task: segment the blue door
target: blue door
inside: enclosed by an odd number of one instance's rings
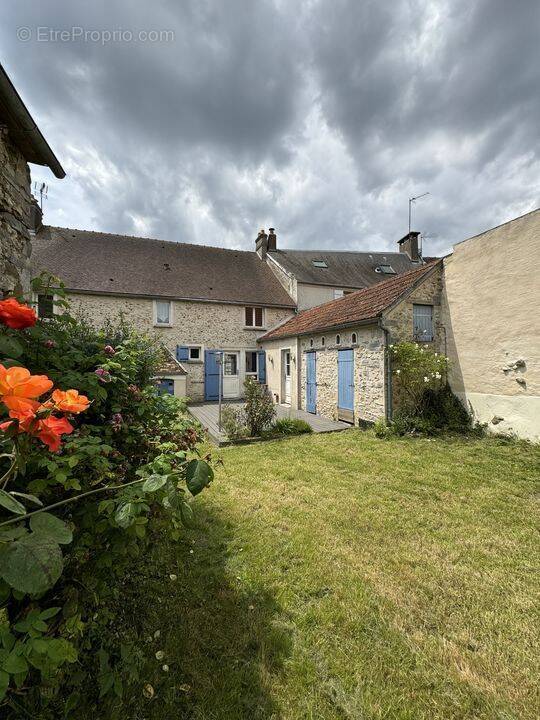
[[[338,350],[338,418],[349,422],[354,422],[354,358],[352,349]]]
[[[217,361],[219,351],[211,350],[205,350],[205,380],[204,384],[205,390],[205,400],[219,400],[219,379],[220,367]]]
[[[266,355],[264,350],[260,350],[258,353],[258,363],[257,367],[258,373],[258,381],[262,384],[266,384]]]
[[[316,352],[308,352],[306,355],[306,411],[315,414],[316,412],[316,402],[317,398],[316,387]]]
[[[174,381],[170,379],[160,379],[156,384],[157,393],[161,395],[165,394],[169,394],[174,395]]]

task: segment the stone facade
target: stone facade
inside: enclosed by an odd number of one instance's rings
[[[25,292],[29,290],[30,276],[29,261],[31,250],[29,227],[30,223],[30,210],[32,199],[30,192],[30,172],[26,160],[19,150],[11,141],[6,128],[0,128],[0,295],[6,291]]]
[[[177,345],[201,347],[200,360],[182,363],[187,372],[187,396],[194,401],[204,400],[204,351],[212,349],[238,352],[239,367],[238,388],[241,397],[245,372],[245,351],[257,351],[257,338],[264,330],[244,328],[244,305],[172,300],[172,321],[170,327],[154,325],[154,301],[148,298],[120,296],[110,296],[69,293],[74,312],[80,311],[97,326],[107,318],[116,319],[122,312],[126,319],[141,331],[155,334],[175,354]],[[282,322],[291,315],[291,310],[280,308],[265,308],[265,328],[269,329]]]

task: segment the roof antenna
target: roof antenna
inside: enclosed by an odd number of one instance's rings
[[[411,229],[411,213],[412,203],[413,203],[417,200],[430,194],[430,192],[426,192],[418,196],[409,198],[408,203],[408,232],[410,235]]]
[[[43,210],[43,200],[48,198],[48,185],[44,182],[42,182],[39,188],[40,202],[40,209]],[[38,194],[37,183],[36,181],[34,184],[34,194]]]

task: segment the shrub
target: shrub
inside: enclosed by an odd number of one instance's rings
[[[207,458],[201,458],[197,447],[202,438],[200,426],[181,413],[184,404],[172,396],[158,396],[151,382],[163,352],[153,339],[135,332],[125,325],[97,330],[83,320],[64,315],[46,322],[37,321],[30,311],[10,303],[0,308],[0,387],[0,415],[6,416],[0,432],[0,715],[16,705],[26,717],[54,718],[75,709],[82,694],[96,693],[102,707],[119,698],[137,678],[144,654],[139,646],[122,644],[120,629],[112,626],[108,605],[121,597],[120,581],[135,560],[143,556],[156,523],[164,522],[175,539],[194,516],[190,502],[214,477]],[[67,670],[76,661],[76,671]]]
[[[279,435],[296,435],[300,434],[311,433],[312,429],[311,425],[302,419],[294,418],[283,418],[276,421],[271,427],[269,433]]]
[[[376,437],[383,439],[393,435],[391,425],[389,425],[384,417],[381,417],[376,420],[373,425],[373,429]]]
[[[245,414],[243,407],[231,405],[227,405],[222,408],[222,426],[228,438],[232,441],[236,441],[248,436],[248,429],[246,425]]]
[[[262,385],[252,378],[247,378],[244,383],[245,393],[245,413],[246,423],[250,437],[260,436],[263,431],[270,426],[275,417],[276,411],[271,394],[266,386]]]
[[[411,415],[416,415],[421,411],[425,390],[438,390],[445,386],[446,382],[448,366],[448,359],[430,348],[416,343],[405,342],[390,346],[394,384],[400,407]]]

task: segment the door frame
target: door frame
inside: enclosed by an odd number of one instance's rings
[[[338,350],[337,364],[338,384],[337,411],[338,419],[349,423],[354,424],[355,379],[354,376],[354,350],[351,348],[342,348]],[[351,407],[340,407],[340,394],[343,395],[340,391],[342,382],[346,382],[347,386],[344,390],[346,396],[350,395],[350,403]],[[341,363],[347,363],[350,367],[350,374],[345,372],[345,368],[340,369]],[[350,360],[345,360],[345,353],[350,354]],[[340,358],[344,359],[340,363]]]
[[[306,396],[305,403],[307,413],[316,414],[317,410],[317,352],[313,350],[305,352],[306,358],[306,381],[305,385],[306,389]],[[313,380],[310,384],[309,379],[309,370],[311,359],[309,358],[313,358],[313,371],[314,375]],[[312,405],[313,409],[310,410],[308,386],[312,385]]]
[[[240,363],[241,361],[241,350],[223,350],[223,380],[222,395],[223,399],[235,399],[240,397],[241,393],[241,385],[240,381],[242,374]],[[225,375],[225,355],[236,355],[236,369],[237,371],[236,375]],[[225,395],[225,384],[226,378],[237,378],[238,386],[236,394],[232,395]]]
[[[291,348],[281,348],[281,403],[290,406],[292,403],[292,357]],[[287,401],[286,385],[287,387],[287,378],[289,382],[289,396]],[[287,377],[287,355],[289,356],[288,366],[289,368],[289,373]]]

